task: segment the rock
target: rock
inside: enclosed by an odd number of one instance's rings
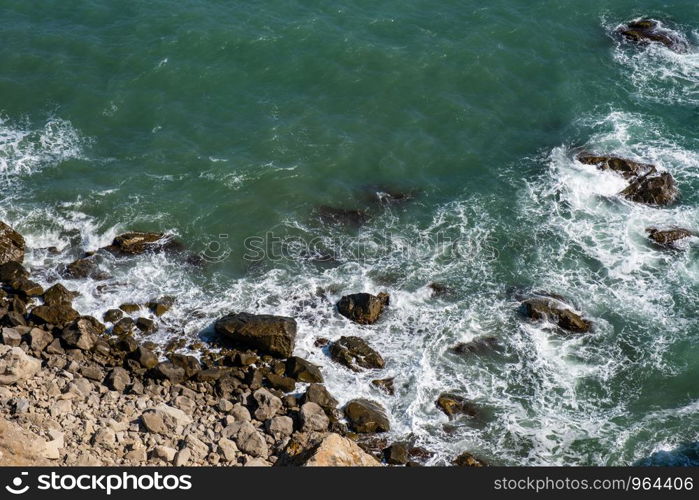
[[[174,304],[176,298],[169,296],[165,296],[160,298],[153,301],[148,302],[146,305],[155,315],[159,317],[163,315],[168,311],[169,311]]]
[[[371,380],[371,384],[378,388],[387,394],[391,395],[395,394],[394,382],[394,378],[392,376],[391,378]]]
[[[337,407],[338,401],[327,391],[326,387],[320,384],[311,384],[306,391],[303,398],[303,403],[312,402],[317,404],[322,408],[330,412]]]
[[[142,367],[146,369],[151,369],[158,365],[158,359],[156,355],[149,349],[143,346],[139,346],[131,355],[132,359],[134,359],[139,362]]]
[[[384,458],[388,464],[395,465],[403,465],[407,464],[410,459],[409,454],[408,447],[406,443],[398,442],[399,443],[394,443],[383,451],[384,455]]]
[[[218,443],[218,447],[219,447],[225,459],[229,462],[236,462],[239,452],[238,448],[234,442],[226,438],[221,438]]]
[[[459,415],[466,415],[470,417],[474,417],[478,416],[478,412],[473,404],[461,396],[451,393],[442,393],[438,398],[435,405],[440,409],[451,419]]]
[[[184,369],[184,374],[187,379],[191,378],[197,375],[201,370],[201,365],[198,359],[193,356],[186,355],[180,354],[174,353],[176,354],[170,354],[168,357],[174,366]]]
[[[316,212],[323,223],[334,225],[346,225],[354,227],[360,227],[368,221],[369,217],[366,211],[357,209],[348,209],[332,207],[323,205],[317,208]]]
[[[450,288],[443,284],[435,282],[431,282],[426,286],[432,291],[432,295],[438,297],[444,297],[452,294],[454,292]]]
[[[80,317],[79,313],[72,308],[69,304],[51,306],[45,305],[38,306],[32,309],[30,317],[36,324],[50,324],[58,326],[63,326],[75,320]]]
[[[24,298],[31,297],[36,297],[41,296],[44,292],[43,288],[35,282],[25,278],[14,280],[9,283],[9,287],[15,294],[19,295]]]
[[[360,371],[360,368],[374,369],[383,368],[385,363],[381,355],[369,346],[362,338],[354,336],[344,336],[332,343],[329,349],[330,355],[333,360],[355,371]]]
[[[17,280],[26,279],[29,277],[29,273],[20,262],[10,261],[4,263],[0,265],[0,282],[9,283]]]
[[[183,450],[178,451],[176,455],[174,461],[174,466],[179,467],[186,465],[189,461],[191,457],[191,451],[187,448],[181,449]]]
[[[236,436],[236,443],[238,448],[245,453],[257,457],[266,458],[269,454],[268,446],[264,438],[250,422],[242,422]]]
[[[322,441],[312,452],[307,460],[303,464],[304,466],[337,467],[350,467],[354,466],[369,467],[375,467],[380,466],[379,462],[361,449],[358,445],[351,440],[334,433],[332,433],[325,437]]]
[[[117,321],[112,328],[112,334],[120,337],[128,335],[132,332],[135,326],[135,322],[129,317],[125,317]]]
[[[389,303],[389,295],[385,293],[380,293],[376,296],[366,293],[358,293],[344,296],[340,299],[336,305],[339,313],[343,316],[359,324],[373,324],[378,320],[383,310]]]
[[[535,321],[550,321],[558,325],[561,329],[575,333],[582,333],[589,332],[592,326],[590,322],[582,318],[579,314],[575,312],[564,302],[559,297],[540,295],[521,302],[520,311],[525,317]]]
[[[130,451],[125,454],[125,459],[131,464],[139,464],[146,461],[147,457],[145,448],[141,447],[137,447]]]
[[[360,433],[386,432],[390,430],[390,423],[384,408],[376,402],[364,399],[355,399],[348,402],[344,408],[344,413],[353,431]]]
[[[670,30],[663,28],[658,21],[651,19],[641,19],[633,21],[621,26],[617,29],[617,33],[625,39],[631,42],[641,45],[645,45],[654,42],[659,43],[672,50],[679,53],[684,53],[688,51],[689,47],[688,43],[678,34]]]
[[[105,383],[107,387],[113,390],[120,392],[124,392],[127,386],[131,383],[131,379],[129,375],[128,371],[120,367],[116,367],[111,370],[107,376]]]
[[[140,330],[145,334],[150,334],[155,332],[158,328],[154,321],[150,319],[142,317],[139,317],[135,323],[136,327]]]
[[[60,270],[60,274],[67,279],[85,279],[87,278],[100,279],[104,277],[99,271],[97,257],[93,256],[78,259],[68,264],[62,269]]]
[[[275,389],[279,390],[285,393],[293,392],[295,390],[296,382],[293,378],[278,375],[273,373],[266,374],[266,377],[270,386]]]
[[[99,336],[103,334],[105,330],[104,325],[91,316],[82,316],[74,321],[63,330],[61,337],[67,345],[86,351],[91,350],[95,345]]]
[[[318,404],[311,402],[307,402],[302,405],[299,414],[299,416],[302,432],[311,432],[315,431],[319,432],[323,432],[327,430],[329,425],[329,420],[323,409]]]
[[[104,371],[97,366],[93,365],[89,365],[81,367],[80,372],[85,378],[99,382],[103,381],[105,377]]]
[[[230,412],[235,421],[242,422],[248,421],[247,422],[251,421],[251,416],[249,411],[246,407],[239,403],[235,404]]]
[[[151,376],[157,379],[166,380],[170,381],[171,384],[175,385],[180,383],[186,379],[185,371],[183,368],[176,366],[169,361],[159,363],[159,364],[151,370]]]
[[[267,432],[278,442],[291,436],[293,432],[293,420],[287,416],[276,416],[266,422]]]
[[[680,228],[675,228],[663,230],[651,227],[646,229],[649,239],[660,246],[666,248],[676,248],[675,243],[683,239],[695,236],[697,236],[697,234],[689,230]]]
[[[16,231],[4,222],[0,221],[0,264],[4,264],[10,262],[16,262],[20,263],[24,261],[25,247],[25,242],[23,237]]]
[[[137,255],[149,252],[155,252],[169,249],[176,245],[173,239],[162,233],[138,232],[127,232],[114,238],[112,244],[103,249],[117,256]]]
[[[132,314],[137,312],[141,309],[139,305],[138,304],[128,303],[124,303],[119,306],[119,309],[127,313],[128,314]]]
[[[470,354],[479,355],[486,354],[496,350],[498,347],[498,341],[496,337],[490,336],[477,338],[467,343],[459,343],[448,350],[454,354],[463,355]]]
[[[123,312],[119,309],[110,309],[104,313],[103,318],[104,321],[112,323],[116,323],[123,318]]]
[[[177,452],[175,449],[165,446],[159,445],[154,447],[153,451],[153,455],[167,462],[172,462]]]
[[[34,328],[29,332],[30,342],[30,346],[35,352],[39,352],[43,351],[46,347],[54,341],[54,337],[51,333],[39,328]]]
[[[116,443],[116,436],[115,431],[108,427],[106,427],[98,430],[95,434],[92,439],[92,443],[97,446],[100,446],[106,448],[113,448]]]
[[[287,359],[286,368],[286,374],[291,377],[300,382],[315,383],[323,383],[323,378],[321,373],[319,367],[299,357],[294,356]]]
[[[663,172],[657,175],[648,175],[640,177],[631,182],[628,187],[623,190],[620,195],[634,202],[657,206],[665,206],[674,203],[679,196],[679,192],[673,177],[667,172]]]
[[[22,336],[20,332],[13,328],[6,328],[8,327],[2,329],[2,335],[3,343],[8,346],[15,347],[19,346],[22,340]]]
[[[649,164],[641,163],[631,160],[615,156],[601,155],[596,155],[584,152],[577,155],[576,159],[583,164],[598,166],[596,167],[601,170],[610,170],[621,175],[626,179],[630,179],[656,172],[656,166]]]
[[[70,306],[75,295],[74,292],[69,291],[61,284],[55,284],[45,291],[43,297],[44,303],[49,306],[57,306],[66,305]]]
[[[65,351],[61,345],[60,340],[61,339],[55,338],[54,339],[46,348],[46,352],[49,354],[56,355],[64,355]]]
[[[28,356],[20,347],[12,347],[5,345],[0,345],[0,386],[5,385],[12,385],[24,379],[32,377],[38,372],[41,367],[41,360]]]
[[[453,463],[455,466],[468,467],[484,467],[488,465],[487,463],[475,457],[467,452],[465,452],[460,455],[454,459]]]
[[[267,389],[261,388],[253,392],[253,397],[257,404],[257,408],[254,413],[256,419],[263,421],[273,417],[283,407],[281,399],[273,395]]]
[[[181,433],[181,428],[192,423],[192,419],[183,411],[165,404],[161,403],[153,409],[145,411],[141,417],[144,426],[151,432],[161,434],[174,434]]]
[[[278,357],[287,358],[292,354],[294,346],[297,328],[296,322],[293,318],[268,315],[256,315],[245,313],[231,314],[219,319],[215,323],[215,329],[217,333],[233,341]]]

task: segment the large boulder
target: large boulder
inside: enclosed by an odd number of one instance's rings
[[[696,232],[681,228],[674,228],[663,230],[651,227],[646,229],[649,238],[656,244],[665,248],[676,248],[675,244],[679,241],[690,237],[697,236]]]
[[[343,296],[336,304],[339,313],[343,316],[359,324],[373,324],[378,320],[385,307],[389,304],[389,295],[382,292],[375,296],[368,293],[360,293]]]
[[[247,313],[240,313],[236,314],[230,314],[220,319],[215,322],[215,332],[235,342],[281,358],[288,358],[293,352],[297,328],[296,322],[293,318],[269,315],[255,315]]]
[[[57,326],[62,326],[67,324],[79,317],[79,313],[72,308],[70,304],[61,304],[59,305],[44,305],[38,306],[32,309],[30,317],[36,324],[43,324],[47,323]]]
[[[321,443],[309,454],[308,458],[302,465],[310,467],[316,466],[323,467],[351,467],[355,466],[366,467],[377,467],[381,465],[376,459],[362,450],[356,443],[349,439],[334,433],[331,433],[321,441]]]
[[[592,324],[575,311],[559,297],[540,295],[523,301],[520,306],[520,312],[529,319],[536,321],[549,321],[558,325],[562,329],[574,333],[584,333],[590,331]]]
[[[91,350],[95,345],[98,339],[105,331],[105,326],[92,316],[82,316],[74,321],[64,328],[61,337],[67,345],[76,348],[87,351]]]
[[[344,336],[332,343],[329,349],[330,355],[333,360],[349,368],[354,371],[358,371],[362,368],[373,369],[385,367],[385,362],[380,354],[369,346],[362,338],[354,336]]]
[[[5,345],[0,345],[0,386],[16,384],[19,381],[33,376],[38,372],[41,367],[41,360],[28,356],[20,347],[12,347]]]
[[[358,433],[364,433],[387,432],[390,430],[390,422],[385,410],[379,403],[365,399],[355,399],[348,402],[343,409],[346,417],[352,430]]]
[[[21,235],[8,225],[1,221],[0,222],[0,264],[4,264],[8,262],[23,262],[25,251],[25,243],[24,239]]]
[[[300,382],[313,383],[323,383],[323,378],[321,373],[319,367],[300,357],[293,356],[289,358],[286,363],[286,375]]]
[[[103,248],[113,254],[118,256],[142,254],[148,252],[154,252],[171,249],[178,246],[171,236],[165,235],[164,233],[142,232],[128,232],[115,237],[111,245]]]
[[[9,283],[14,281],[28,278],[29,272],[23,267],[21,263],[14,261],[10,261],[0,265],[0,281],[4,283]]]
[[[584,164],[597,166],[601,170],[611,170],[623,176],[624,178],[628,179],[656,172],[656,167],[650,164],[642,163],[612,155],[597,155],[590,153],[584,152],[577,155],[577,160]]]
[[[72,301],[76,294],[66,289],[63,285],[59,283],[52,286],[43,293],[44,304],[51,306],[71,305]]]
[[[679,53],[687,52],[689,47],[686,41],[678,34],[672,31],[662,27],[658,21],[651,19],[641,19],[632,21],[621,26],[617,29],[617,33],[630,42],[642,45],[646,45],[653,42],[659,43],[672,50]]]
[[[639,177],[632,181],[620,194],[622,196],[633,202],[657,206],[664,206],[669,205],[675,202],[679,195],[679,191],[675,181],[671,174],[667,172],[663,172],[659,174],[651,174]]]

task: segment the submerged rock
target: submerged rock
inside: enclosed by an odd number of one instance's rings
[[[436,401],[436,406],[446,414],[451,419],[455,418],[460,415],[465,415],[471,417],[477,417],[479,413],[474,404],[467,400],[462,396],[451,393],[442,393]]]
[[[391,395],[395,395],[394,377],[390,377],[392,378],[378,379],[372,380],[371,383],[374,386],[378,388],[387,394]]]
[[[561,329],[575,333],[584,333],[590,331],[592,325],[579,314],[574,311],[559,297],[541,295],[523,301],[520,306],[520,312],[529,319],[537,321],[550,321],[558,325]]]
[[[462,355],[470,354],[479,355],[486,354],[495,351],[499,346],[497,338],[492,336],[484,336],[465,343],[459,343],[449,349],[449,351],[455,354]]]
[[[111,245],[103,249],[117,256],[133,255],[137,255],[149,252],[156,252],[175,248],[179,248],[178,243],[170,236],[163,233],[139,232],[134,231],[122,234],[115,237]]]
[[[354,371],[360,371],[360,368],[375,369],[384,367],[385,362],[379,353],[370,347],[362,338],[354,336],[344,336],[332,343],[329,349],[331,359],[349,368]]]
[[[672,50],[679,53],[687,52],[689,47],[686,41],[678,34],[670,30],[661,27],[658,21],[651,19],[640,19],[628,23],[618,28],[617,33],[627,40],[634,43],[644,45],[654,42],[659,43]]]
[[[615,156],[605,155],[596,155],[584,152],[577,155],[577,160],[583,164],[594,165],[601,170],[610,170],[619,174],[628,179],[656,172],[656,166],[649,164],[641,163],[631,160]]]
[[[321,206],[316,209],[316,212],[322,221],[327,224],[338,225],[343,225],[355,227],[361,226],[367,222],[369,217],[366,211],[358,209],[347,209],[328,206]]]
[[[4,222],[0,221],[0,264],[4,264],[8,262],[16,262],[20,263],[24,261],[25,247],[25,241],[21,234],[20,234]]]
[[[378,320],[385,307],[389,304],[389,295],[382,292],[375,296],[368,293],[359,293],[343,296],[336,305],[339,313],[349,319],[360,324],[373,324]]]
[[[675,243],[679,241],[693,236],[697,236],[697,234],[689,230],[681,228],[675,228],[663,230],[651,227],[646,229],[649,238],[655,243],[666,248],[676,248]]]
[[[364,433],[387,432],[390,430],[390,423],[385,410],[379,403],[365,399],[355,399],[348,402],[344,408],[344,413],[352,430],[358,433]]]
[[[215,322],[215,331],[220,335],[245,346],[260,350],[271,355],[287,359],[293,352],[297,329],[296,322],[293,318],[269,315],[255,315],[247,313],[240,313],[226,315]]]
[[[620,194],[631,201],[650,205],[661,206],[669,205],[675,202],[679,195],[679,191],[675,181],[671,174],[666,171],[656,175],[652,174],[640,177],[632,181]]]

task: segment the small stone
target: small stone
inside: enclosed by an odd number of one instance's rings
[[[218,445],[224,458],[229,462],[235,462],[239,453],[238,447],[236,445],[233,441],[226,438],[221,438],[218,443]]]
[[[154,447],[153,454],[157,457],[167,462],[172,462],[177,452],[175,449],[165,446],[159,445]]]
[[[131,383],[131,379],[128,372],[124,368],[118,367],[114,367],[109,373],[104,383],[111,389],[120,392],[124,392],[127,386]]]
[[[174,462],[174,466],[178,467],[186,465],[189,461],[191,457],[191,451],[187,448],[185,448],[179,451],[178,451],[175,457]]]

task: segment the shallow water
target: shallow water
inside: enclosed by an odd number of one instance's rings
[[[113,279],[69,283],[82,293],[75,307],[96,316],[119,304],[173,294],[179,299],[153,340],[205,335],[213,319],[233,310],[296,316],[300,329],[296,352],[321,365],[330,390],[342,401],[361,395],[379,400],[390,410],[394,437],[414,436],[441,464],[465,449],[498,464],[631,464],[662,450],[675,450],[699,440],[699,319],[699,249],[695,240],[682,252],[660,252],[646,242],[644,231],[650,225],[677,225],[698,231],[699,19],[695,2],[538,2],[534,7],[510,0],[483,3],[467,1],[346,1],[339,5],[316,1],[227,2],[208,0],[117,4],[100,0],[77,6],[55,0],[41,3],[0,0],[0,176],[4,197],[0,218],[19,229],[32,249],[27,263],[48,282],[59,264],[109,243],[115,234],[128,229],[171,231],[210,262],[203,270],[160,255],[104,263]],[[676,177],[683,196],[675,207],[654,210],[616,198],[624,180],[573,161],[573,149],[582,147],[652,162]],[[570,338],[517,317],[517,295],[529,289],[564,294],[596,324],[593,335]],[[618,23],[640,16],[655,16],[685,36],[694,49],[683,55],[655,45],[641,50],[618,42],[611,34]],[[386,369],[356,374],[332,363],[313,341],[343,335],[362,335],[387,359]],[[392,305],[378,324],[368,327],[350,324],[335,313],[332,304],[346,292],[390,292]],[[291,247],[284,258],[250,261],[245,239],[270,235],[320,242],[315,249],[338,259],[322,263]],[[485,409],[482,422],[448,421],[433,404],[439,392],[460,391]],[[367,210],[371,219],[360,228],[326,223],[317,213],[321,205]],[[502,349],[491,354],[459,356],[447,352],[451,345],[485,335],[498,337]],[[377,191],[409,191],[414,197],[405,203],[378,204]],[[396,396],[378,393],[369,381],[395,375]],[[453,293],[433,298],[426,284],[443,282]],[[44,250],[51,245],[63,250],[58,256]]]

